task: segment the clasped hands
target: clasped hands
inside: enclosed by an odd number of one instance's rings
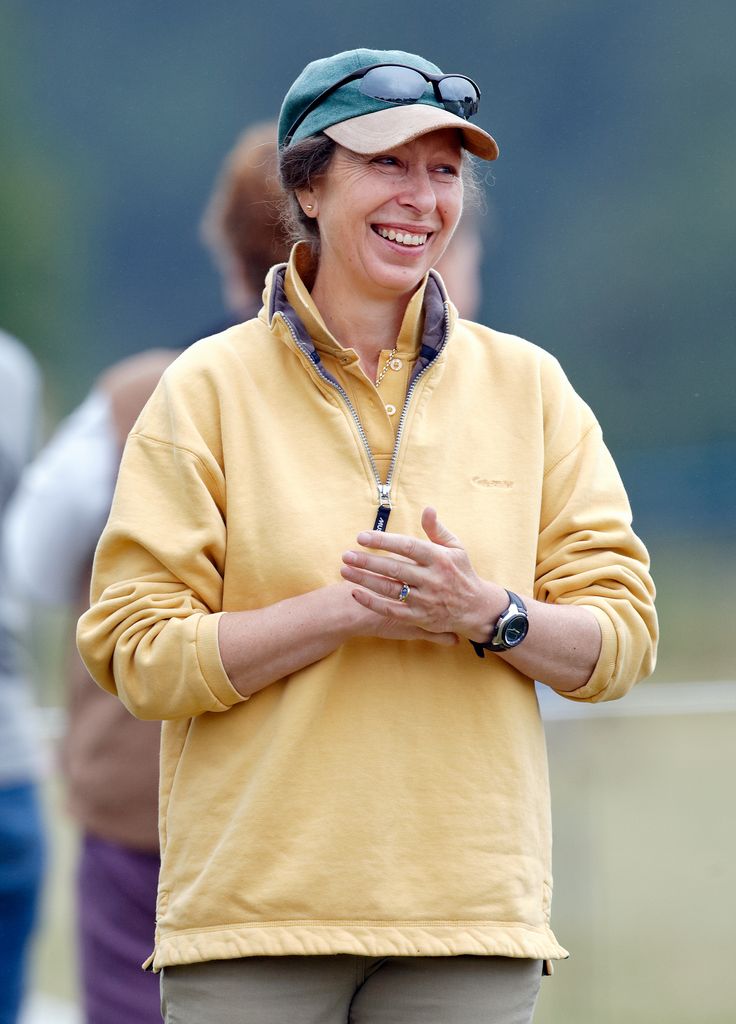
[[[421,521],[427,540],[390,532],[366,531],[357,536],[358,543],[369,551],[348,551],[343,555],[342,578],[357,586],[351,592],[356,602],[399,627],[412,627],[412,634],[438,643],[453,644],[461,637],[481,641],[487,639],[491,628],[506,606],[507,594],[501,587],[483,580],[476,573],[465,550],[457,537],[440,522],[434,508],[428,507],[423,510]]]

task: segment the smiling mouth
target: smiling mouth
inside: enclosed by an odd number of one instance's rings
[[[414,233],[374,225],[373,229],[380,237],[406,247],[417,247],[425,244],[431,233]]]

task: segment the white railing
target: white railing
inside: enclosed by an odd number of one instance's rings
[[[736,712],[736,681],[659,683],[651,682],[641,684],[620,700],[596,703],[578,703],[561,697],[547,687],[538,684],[537,689],[542,716],[545,721],[557,721],[599,717],[614,717],[618,718],[652,716],[715,714]]]

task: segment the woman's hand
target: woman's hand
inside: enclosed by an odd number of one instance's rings
[[[379,553],[350,551],[343,555],[342,577],[354,584],[351,597],[361,606],[384,618],[391,628],[412,626],[439,636],[455,635],[479,642],[486,641],[499,617],[507,607],[508,595],[502,586],[478,578],[460,541],[439,522],[435,509],[427,507],[422,514],[422,526],[428,539],[424,540],[400,534],[369,532],[358,534],[358,543]],[[589,607],[547,604],[525,597],[530,625],[525,642],[514,649],[495,654],[531,679],[537,679],[561,691],[573,691],[588,682],[598,660],[601,648],[601,629]],[[400,597],[404,584],[410,591],[403,601]]]
[[[443,645],[457,644],[457,636],[449,632],[428,632],[413,622],[377,613],[353,600],[352,589],[347,583],[341,581],[259,609],[223,613],[219,621],[218,640],[222,663],[231,682],[242,696],[247,697],[269,685],[325,657],[354,637],[375,637],[404,640],[422,639]]]
[[[424,540],[406,535],[373,531],[358,534],[357,543],[381,553],[349,551],[343,555],[342,577],[359,587],[352,590],[355,601],[393,623],[414,626],[433,634],[453,634],[481,641],[487,639],[491,626],[507,606],[507,594],[501,587],[482,580],[476,573],[460,541],[438,520],[436,511],[428,506],[422,514],[422,526],[428,539]],[[401,601],[402,588],[406,585],[409,589],[408,597]]]
[[[354,592],[344,584],[349,595],[349,599],[357,613],[352,630],[352,635],[357,636],[404,640],[423,640],[440,645],[449,646],[457,644],[459,638],[454,632],[428,630],[416,624],[406,616],[392,614],[395,603],[384,611],[378,611],[371,608],[368,603],[354,600]]]

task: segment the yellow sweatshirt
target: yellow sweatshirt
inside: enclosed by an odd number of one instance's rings
[[[219,612],[257,608],[339,581],[341,555],[374,520],[379,502],[378,482],[357,421],[304,325],[319,333],[293,261],[271,272],[260,317],[196,344],[170,366],[128,440],[109,521],[96,555],[91,608],[79,621],[79,648],[92,675],[140,718],[163,719],[160,825],[162,863],[153,967],[254,955],[349,953],[375,956],[485,954],[552,959],[567,955],[550,930],[551,836],[545,743],[533,682],[490,653],[480,660],[466,641],[450,648],[417,641],[354,639],[319,661],[243,700],[222,669],[217,640]],[[646,550],[632,532],[627,498],[592,412],[574,392],[554,358],[527,342],[457,318],[437,276],[429,275],[422,310],[411,304],[406,317],[420,318],[421,342],[390,473],[391,530],[421,536],[420,511],[430,503],[464,544],[479,575],[542,601],[584,604],[598,617],[603,637],[600,659],[588,684],[566,696],[591,702],[619,697],[652,669],[657,629]]]

